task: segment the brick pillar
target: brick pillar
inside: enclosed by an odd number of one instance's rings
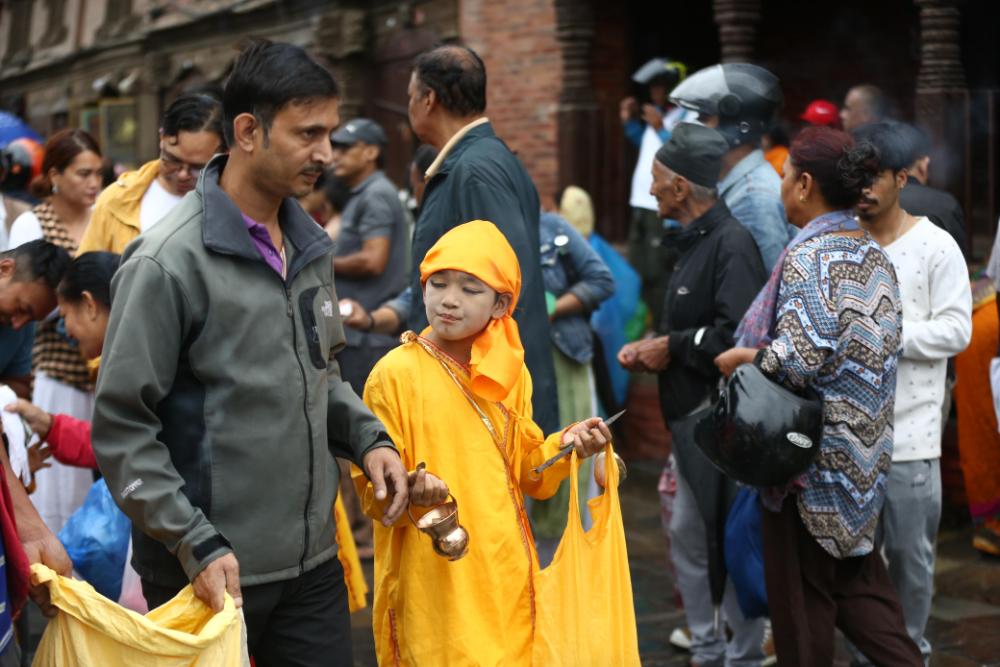
[[[560,189],[572,184],[579,186],[591,193],[598,193],[600,177],[599,143],[600,116],[591,74],[591,61],[594,33],[592,0],[556,0],[557,37],[562,48],[563,74],[557,112],[558,132],[558,185]]]
[[[722,63],[737,62],[754,62],[756,53],[757,24],[760,20],[760,0],[713,0],[713,6],[716,23],[719,27]]]
[[[487,114],[499,135],[524,163],[543,201],[553,198],[558,189],[559,163],[557,147],[557,112],[563,77],[563,51],[556,37],[556,12],[553,0],[460,0],[459,30],[462,40],[483,58],[487,71]]]
[[[950,191],[959,199],[966,211],[966,224],[971,225],[971,197],[970,134],[970,100],[961,59],[961,0],[914,0],[920,11],[921,59],[916,88],[915,115],[917,122],[929,132],[932,142],[931,185]],[[971,240],[972,229],[970,225],[967,230]]]

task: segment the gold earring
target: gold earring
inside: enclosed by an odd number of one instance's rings
[[[800,194],[799,201],[801,203],[805,203],[807,199],[805,196],[801,196]]]

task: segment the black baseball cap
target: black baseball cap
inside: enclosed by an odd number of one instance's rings
[[[332,143],[349,146],[361,141],[371,145],[384,146],[387,142],[387,137],[382,127],[375,121],[365,118],[356,118],[344,124],[332,133],[331,138]]]

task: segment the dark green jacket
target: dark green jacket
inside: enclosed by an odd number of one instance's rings
[[[441,236],[454,227],[476,219],[493,222],[505,236],[518,257],[522,276],[522,288],[518,306],[514,314],[525,350],[525,362],[532,376],[534,421],[548,434],[560,428],[550,332],[541,271],[539,226],[540,206],[537,192],[523,165],[495,134],[490,123],[472,128],[453,146],[440,168],[427,183],[420,213],[414,232],[412,274],[413,304],[407,326],[418,332],[427,326],[418,266],[426,253]]]
[[[279,213],[288,264],[286,281],[263,261],[234,202],[217,186],[226,158],[218,157],[204,171],[197,187],[165,219],[128,246],[113,283],[111,316],[102,357],[92,434],[95,454],[113,497],[133,523],[134,565],[141,578],[165,586],[183,586],[213,560],[232,550],[239,560],[242,584],[249,585],[293,578],[336,556],[332,510],[340,479],[335,454],[359,462],[369,449],[389,443],[383,427],[340,376],[334,354],[345,342],[334,290],[330,239],[292,198],[283,202]]]

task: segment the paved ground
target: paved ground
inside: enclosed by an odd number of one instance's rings
[[[939,543],[937,593],[928,633],[935,650],[931,663],[932,667],[959,667],[1000,666],[1000,560],[990,560],[979,556],[971,547],[971,530],[966,526],[943,531]],[[668,645],[667,639],[672,629],[683,624],[683,613],[674,605],[672,581],[665,565],[665,543],[660,526],[658,497],[655,491],[660,467],[647,461],[629,465],[629,478],[621,490],[632,576],[641,655],[645,667],[682,667],[688,664],[688,655]],[[352,616],[355,657],[358,667],[375,667],[370,610],[364,610]],[[33,629],[36,642],[41,629],[41,616],[32,612]],[[837,667],[847,667],[848,661],[842,645]],[[371,582],[371,561],[366,563],[367,576]]]
[[[971,547],[971,533],[969,527],[942,532],[939,544],[937,594],[928,633],[935,650],[931,667],[957,667],[1000,666],[1000,561],[981,558]],[[688,665],[688,654],[674,649],[667,642],[671,629],[683,624],[683,613],[674,605],[672,581],[665,565],[665,543],[660,526],[659,501],[655,489],[660,467],[652,463],[632,463],[622,495],[642,660],[645,667],[680,667]],[[353,616],[355,656],[358,667],[375,666],[369,612],[365,610]],[[842,649],[838,667],[846,667],[849,663]]]

